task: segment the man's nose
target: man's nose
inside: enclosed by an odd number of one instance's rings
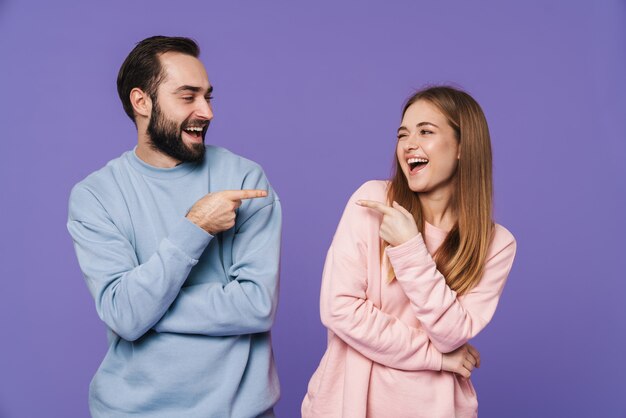
[[[199,103],[196,109],[196,116],[201,119],[210,120],[213,118],[213,113],[211,103],[206,100],[198,100]]]

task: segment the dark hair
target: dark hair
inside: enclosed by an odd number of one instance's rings
[[[168,52],[178,52],[198,58],[200,52],[197,43],[190,38],[182,37],[153,36],[139,42],[127,57],[120,68],[117,79],[117,90],[126,113],[135,123],[135,117],[132,105],[130,101],[130,93],[133,88],[139,88],[145,92],[155,101],[157,88],[164,76],[162,67],[158,55]]]

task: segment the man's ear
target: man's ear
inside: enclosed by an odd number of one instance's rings
[[[132,106],[135,113],[140,116],[149,117],[151,113],[152,109],[152,102],[148,94],[138,88],[133,88],[130,93],[130,101]]]

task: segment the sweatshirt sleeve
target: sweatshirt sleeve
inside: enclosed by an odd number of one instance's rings
[[[227,272],[231,279],[229,283],[225,284],[212,282],[183,287],[171,307],[154,328],[158,332],[169,332],[199,334],[217,336],[248,334],[268,331],[273,324],[277,303],[279,279],[279,267],[281,224],[281,204],[277,199],[261,208],[243,222],[236,232],[233,242],[233,263]]]
[[[69,206],[68,230],[72,237],[79,264],[91,293],[95,300],[97,313],[110,329],[125,340],[133,341],[139,338],[161,318],[177,295],[192,268],[197,262],[212,236],[205,232],[183,217],[172,228],[171,234],[160,242],[158,249],[145,263],[139,264],[134,248],[127,238],[121,233],[95,195],[85,187],[78,186],[73,189],[70,197]]]
[[[444,353],[453,351],[478,334],[492,318],[514,259],[516,248],[516,243],[512,235],[504,228],[496,225],[496,232],[487,258],[483,275],[478,285],[464,295],[457,297],[456,292],[450,289],[446,283],[445,278],[438,270],[434,261],[427,250],[421,234],[401,245],[387,248],[387,253],[399,283],[410,301],[415,314],[437,349]]]
[[[382,311],[367,297],[368,279],[368,265],[380,266],[377,260],[373,262],[367,258],[380,256],[372,241],[378,240],[378,228],[381,222],[373,212],[356,205],[356,200],[370,197],[362,194],[361,189],[352,196],[347,205],[328,253],[324,269],[320,302],[321,318],[324,325],[342,340],[366,357],[388,367],[405,370],[433,370],[437,371],[441,369],[442,354],[435,349],[424,331],[407,325],[399,319]],[[380,280],[380,273],[373,276]]]

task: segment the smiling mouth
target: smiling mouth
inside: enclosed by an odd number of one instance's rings
[[[192,136],[196,138],[201,138],[203,134],[203,132],[206,127],[206,126],[200,127],[202,126],[193,126],[191,127],[187,127],[183,129],[183,131]]]
[[[409,171],[412,175],[413,174],[419,171],[425,167],[428,164],[429,160],[424,158],[408,158],[407,161],[409,167]]]

